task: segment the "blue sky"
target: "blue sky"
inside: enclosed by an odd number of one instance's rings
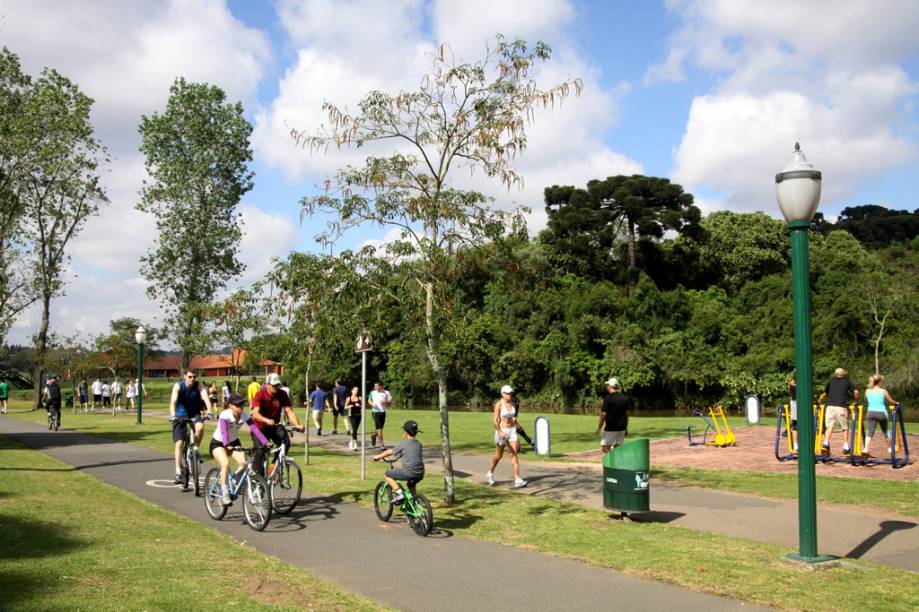
[[[170,83],[177,75],[222,86],[233,100],[241,100],[253,125],[255,187],[240,204],[246,233],[240,252],[248,271],[239,284],[249,284],[267,270],[271,259],[295,249],[316,249],[312,237],[321,227],[320,219],[300,222],[297,202],[337,167],[357,158],[348,154],[310,155],[292,146],[289,127],[312,130],[319,126],[323,99],[351,106],[370,88],[398,91],[416,85],[437,42],[447,42],[461,58],[480,58],[487,38],[497,33],[550,43],[555,53],[536,78],[544,86],[572,76],[584,79],[584,94],[551,113],[539,113],[529,132],[530,147],[518,163],[525,189],[509,193],[479,177],[458,178],[459,184],[490,192],[499,208],[523,204],[535,209],[528,222],[535,233],[545,225],[540,192],[552,183],[577,184],[615,174],[637,172],[671,178],[693,193],[704,210],[764,211],[778,217],[771,177],[788,161],[796,139],[825,177],[820,211],[832,217],[846,206],[873,202],[900,209],[916,210],[919,72],[919,10],[911,0],[839,1],[675,0],[668,1],[496,0],[191,0],[147,1],[0,0],[0,36],[32,74],[49,65],[69,76],[97,101],[92,118],[98,134],[114,157],[106,182],[111,203],[75,243],[67,294],[55,302],[51,322],[57,333],[87,335],[100,332],[113,317],[135,316],[157,322],[158,307],[145,299],[137,261],[152,243],[149,219],[133,209],[144,170],[137,148],[139,116],[163,109]],[[14,327],[10,340],[25,341],[38,325],[35,311]],[[342,247],[387,239],[385,232],[371,228],[348,237]]]

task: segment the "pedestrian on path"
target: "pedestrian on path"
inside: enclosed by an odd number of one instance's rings
[[[95,411],[97,405],[102,406],[102,388],[103,386],[101,380],[97,377],[92,384],[92,389],[93,399],[91,407],[91,411]]]
[[[129,408],[133,411],[135,410],[135,399],[136,387],[133,381],[128,381],[125,390],[125,394],[128,404]]]
[[[250,382],[247,387],[247,399],[250,404],[255,396],[262,387],[258,384],[256,376],[251,376]]]
[[[80,382],[78,386],[78,392],[79,398],[80,408],[82,412],[86,412],[88,407],[88,386],[86,381],[84,377]]]
[[[514,488],[526,487],[527,482],[520,477],[520,471],[518,455],[519,445],[517,430],[517,410],[513,400],[513,388],[509,385],[504,385],[501,389],[501,398],[494,405],[492,422],[495,430],[494,436],[496,451],[486,475],[486,480],[489,485],[495,485],[494,471],[503,456],[505,446],[510,451],[514,478]]]
[[[628,422],[628,412],[632,407],[632,399],[628,395],[621,391],[621,385],[617,378],[613,377],[606,381],[608,394],[604,397],[600,414],[598,427],[596,431],[597,436],[602,431],[601,449],[604,454],[623,443],[627,432]]]
[[[868,405],[866,415],[867,427],[862,454],[867,455],[869,451],[869,443],[879,425],[887,441],[887,454],[891,454],[891,433],[888,429],[888,406],[897,404],[886,389],[881,387],[883,376],[876,374],[868,378],[868,388],[864,394]]]
[[[351,439],[349,446],[352,450],[358,450],[357,437],[362,418],[362,403],[358,387],[353,387],[350,394],[345,401],[346,408],[349,412],[349,416]]]
[[[348,396],[347,388],[341,383],[340,379],[336,379],[332,392],[333,434],[337,434],[338,420],[340,415],[345,425],[346,433],[351,433],[346,410],[345,401]]]
[[[322,424],[324,412],[329,409],[328,394],[322,388],[320,383],[316,383],[314,391],[310,395],[310,401],[314,423],[317,429],[317,436],[322,436]]]
[[[112,416],[116,415],[115,414],[115,410],[112,404],[111,397],[111,386],[107,383],[102,383],[102,406],[105,408],[112,407]]]
[[[380,447],[385,447],[383,437],[383,430],[385,426],[387,410],[392,402],[392,397],[389,391],[382,386],[381,382],[377,381],[374,385],[374,389],[369,395],[369,400],[375,431],[371,436],[371,446],[376,447],[378,442]]]
[[[10,386],[8,382],[4,380],[0,380],[0,413],[4,414],[4,415],[8,413],[8,406],[9,392]]]
[[[827,402],[825,414],[825,436],[821,447],[827,454],[830,450],[830,440],[837,424],[843,432],[843,453],[849,453],[849,440],[848,407],[850,403],[858,401],[859,391],[852,381],[848,378],[845,370],[840,367],[835,370],[834,377],[827,382],[825,389],[827,396]]]

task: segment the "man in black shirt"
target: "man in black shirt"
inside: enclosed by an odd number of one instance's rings
[[[830,446],[830,439],[836,424],[842,429],[844,442],[843,453],[849,453],[849,446],[848,407],[850,403],[850,393],[853,398],[852,402],[857,402],[859,395],[858,390],[846,374],[844,368],[837,368],[832,379],[825,385],[825,391],[827,395],[825,417],[825,436],[822,447],[828,453]]]
[[[628,424],[628,411],[632,406],[632,399],[620,390],[620,384],[617,378],[612,378],[606,381],[608,393],[604,398],[600,414],[598,427],[596,432],[598,436],[603,429],[603,435],[601,443],[601,448],[604,453],[609,452],[611,448],[617,447],[623,443]]]

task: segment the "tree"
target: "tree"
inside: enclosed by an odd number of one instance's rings
[[[235,375],[234,389],[238,389],[242,366],[241,355],[249,353],[242,353],[240,349],[247,348],[249,338],[264,330],[263,321],[259,307],[259,295],[254,291],[238,290],[214,307],[213,318],[217,326],[215,337],[217,341],[228,344],[231,350],[230,356],[231,368]]]
[[[911,213],[904,210],[892,210],[879,205],[863,205],[844,208],[841,212],[834,229],[844,229],[869,248],[879,248],[902,242],[908,242],[919,235],[919,209]]]
[[[45,68],[34,83],[21,82],[21,103],[16,123],[17,142],[22,145],[11,179],[16,192],[15,198],[22,211],[21,223],[17,231],[21,232],[24,262],[42,307],[41,323],[36,339],[36,367],[34,380],[35,408],[40,405],[40,392],[44,374],[44,364],[49,342],[50,310],[51,299],[62,293],[64,286],[62,275],[69,256],[66,250],[72,238],[77,235],[106,199],[99,174],[100,169],[107,160],[105,148],[95,140],[89,116],[93,100],[82,93],[77,85],[53,69]]]
[[[368,155],[363,166],[344,168],[327,181],[325,193],[302,201],[305,214],[328,212],[338,216],[319,240],[330,243],[352,227],[367,223],[399,230],[400,238],[386,245],[385,255],[409,280],[399,298],[410,300],[425,338],[425,350],[437,383],[446,504],[454,503],[455,497],[447,401],[447,367],[440,350],[449,308],[445,294],[449,255],[461,247],[487,242],[507,233],[523,231],[521,214],[493,210],[484,194],[455,187],[450,180],[454,167],[481,171],[510,188],[523,183],[510,164],[526,147],[525,127],[535,108],[560,104],[572,90],[579,91],[582,84],[576,78],[541,90],[530,74],[537,64],[548,60],[552,51],[542,42],[529,49],[523,40],[509,41],[498,35],[495,46],[488,49],[483,60],[460,64],[443,45],[418,89],[391,95],[377,90],[369,93],[359,102],[359,111],[351,114],[330,103],[322,105],[330,123],[314,135],[294,130],[292,135],[298,143],[313,150],[387,142],[394,148],[388,156]]]
[[[548,215],[549,240],[563,249],[581,248],[599,252],[610,252],[615,237],[623,236],[627,243],[627,288],[630,296],[636,282],[636,243],[641,238],[661,239],[666,231],[673,230],[694,237],[698,236],[698,226],[701,216],[699,209],[693,205],[693,195],[684,192],[682,187],[663,178],[638,175],[626,176],[621,175],[588,182],[586,191],[569,187],[553,186],[545,189],[546,210]]]
[[[201,83],[189,83],[179,77],[170,88],[170,95],[165,112],[143,117],[139,128],[142,139],[140,150],[146,157],[145,164],[149,177],[143,184],[137,209],[155,215],[158,234],[155,246],[141,261],[141,273],[151,283],[147,294],[160,302],[167,314],[166,331],[181,349],[185,369],[193,355],[205,352],[209,346],[208,317],[217,292],[245,269],[235,254],[242,236],[237,209],[241,197],[252,188],[253,173],[247,169],[253,155],[248,141],[253,127],[244,119],[241,103],[229,104],[221,88]]]
[[[143,326],[147,333],[144,347],[146,355],[153,355],[157,350],[157,345],[160,335],[157,329],[134,318],[126,317],[110,321],[108,332],[97,336],[93,341],[93,345],[96,352],[97,367],[109,370],[113,376],[123,375],[133,378],[136,373],[137,349],[135,334],[138,327]]]
[[[18,57],[6,48],[0,50],[0,344],[2,344],[6,333],[21,312],[37,300],[36,284],[30,281],[23,264],[25,245],[22,238],[24,203],[20,198],[21,182],[26,176],[21,170],[28,164],[32,154],[30,141],[25,137],[28,133],[26,106],[31,87],[31,78],[22,72]]]

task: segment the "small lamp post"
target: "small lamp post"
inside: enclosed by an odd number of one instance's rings
[[[793,560],[811,564],[828,561],[834,557],[818,556],[817,548],[816,491],[814,450],[815,434],[813,426],[813,384],[810,311],[808,231],[820,199],[822,174],[809,163],[796,142],[792,160],[775,178],[777,200],[790,232],[791,245],[795,358],[797,381],[796,397],[798,409],[799,434],[798,481],[799,513],[799,553],[787,557]]]
[[[142,424],[143,381],[143,348],[146,338],[146,330],[140,325],[135,332],[135,338],[137,345],[137,354],[138,358],[137,365],[137,388],[135,389],[136,407],[136,424]]]

